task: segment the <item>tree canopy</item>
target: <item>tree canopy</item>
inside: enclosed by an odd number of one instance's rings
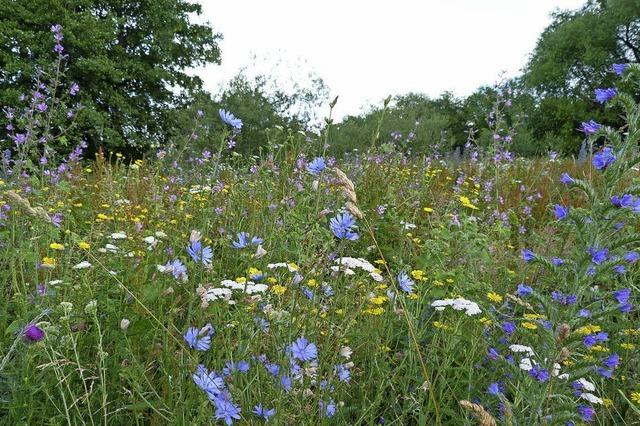
[[[80,87],[78,98],[84,107],[76,129],[91,146],[143,148],[164,142],[174,121],[172,113],[189,101],[202,85],[201,78],[187,74],[188,68],[207,63],[219,63],[220,51],[217,43],[222,38],[210,26],[192,23],[190,17],[201,14],[201,5],[184,0],[7,0],[0,3],[0,108],[14,106],[19,96],[28,93],[33,87],[32,76],[37,68],[45,69],[55,57],[50,29],[53,24],[62,25],[63,43],[68,58],[64,72],[66,80],[76,82]]]

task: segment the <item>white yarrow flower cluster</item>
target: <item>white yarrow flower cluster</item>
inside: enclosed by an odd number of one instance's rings
[[[232,280],[224,280],[220,282],[222,286],[230,288],[233,290],[239,290],[243,291],[248,294],[261,293],[265,292],[269,287],[265,284],[256,284],[252,281],[248,281],[242,284]]]
[[[268,270],[269,269],[273,269],[286,268],[291,272],[295,272],[299,270],[298,269],[295,265],[288,263],[282,262],[278,262],[280,263],[271,263],[267,265]]]
[[[533,356],[534,352],[532,348],[528,346],[516,344],[513,344],[509,346],[510,350],[515,353],[525,353],[529,356]]]
[[[361,258],[346,257],[342,257],[335,260],[336,266],[332,266],[331,269],[336,272],[343,271],[347,275],[354,275],[355,273],[354,269],[359,269],[363,270],[368,273],[373,280],[377,282],[381,282],[385,279],[381,276],[378,271],[377,268],[365,259]]]
[[[472,301],[462,298],[458,298],[454,299],[449,299],[437,300],[432,302],[431,306],[435,308],[437,311],[441,311],[445,309],[445,307],[449,306],[456,310],[464,310],[466,315],[471,316],[476,315],[482,312],[478,304]]]

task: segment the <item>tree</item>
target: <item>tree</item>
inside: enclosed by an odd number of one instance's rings
[[[610,66],[614,63],[640,62],[640,0],[590,0],[579,10],[558,12],[553,15],[553,22],[542,33],[524,71],[523,82],[535,99],[535,107],[531,110],[529,123],[533,136],[539,140],[546,137],[564,141],[561,147],[554,147],[566,152],[577,152],[583,138],[576,130],[582,121],[591,119],[614,126],[622,126],[619,111],[602,109],[594,100],[594,90],[599,87],[611,87],[620,83]]]
[[[596,87],[612,82],[614,77],[611,72],[611,64],[617,63],[640,62],[640,0],[589,0],[582,9],[554,13],[552,24],[544,30],[525,70],[524,78],[527,85],[542,94],[585,97],[589,98]]]
[[[202,81],[186,72],[188,68],[212,62],[219,63],[220,52],[217,42],[222,38],[207,25],[195,24],[190,21],[190,15],[201,15],[201,6],[185,0],[7,0],[0,3],[0,109],[15,105],[19,95],[30,92],[35,68],[46,69],[55,57],[52,46],[50,27],[55,24],[62,25],[63,43],[68,59],[64,73],[67,80],[76,82],[80,87],[79,100],[84,106],[83,114],[79,117],[77,130],[93,149],[99,146],[133,150],[142,150],[150,146],[164,144],[169,130],[174,122],[174,111],[185,105],[190,98],[201,89]]]

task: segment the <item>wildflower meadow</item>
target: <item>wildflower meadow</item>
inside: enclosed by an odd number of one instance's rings
[[[0,277],[5,292],[0,301],[0,423],[10,425],[276,424],[291,425],[615,425],[640,424],[640,335],[638,306],[640,269],[640,106],[632,96],[640,87],[639,64],[611,64],[610,74],[620,85],[595,89],[593,101],[625,118],[621,129],[586,121],[575,132],[586,138],[586,158],[551,156],[524,159],[511,154],[509,128],[500,121],[509,96],[498,96],[493,110],[495,137],[490,147],[478,147],[471,132],[461,157],[454,160],[441,151],[413,154],[366,134],[368,149],[333,158],[327,151],[332,139],[332,120],[316,134],[277,126],[269,130],[269,145],[254,155],[240,154],[238,148],[244,117],[227,106],[212,114],[197,110],[190,135],[137,157],[114,150],[90,152],[82,139],[65,138],[65,127],[52,127],[60,120],[72,129],[83,87],[65,78],[64,27],[51,26],[52,46],[58,58],[52,71],[39,74],[19,105],[4,111],[3,122],[9,136],[0,167]],[[204,132],[217,135],[215,145],[200,149],[194,142]],[[62,138],[69,148],[64,155],[50,147]]]

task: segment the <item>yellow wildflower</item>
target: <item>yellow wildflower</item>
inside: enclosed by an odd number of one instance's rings
[[[42,260],[42,265],[43,267],[51,269],[55,267],[56,263],[56,261],[54,258],[48,257],[44,257]]]
[[[536,330],[538,327],[535,323],[527,322],[523,322],[521,323],[522,327],[532,330]]]
[[[464,196],[460,196],[459,199],[459,200],[463,206],[474,210],[478,210],[478,207],[473,204],[468,197]]]
[[[271,291],[275,294],[279,296],[285,293],[286,291],[286,287],[278,284],[271,286]]]
[[[384,303],[387,299],[387,297],[385,296],[378,296],[370,299],[370,302],[375,305],[380,305]]]
[[[82,249],[87,250],[90,248],[90,244],[87,243],[83,241],[79,242],[78,243],[78,247]]]
[[[586,335],[597,333],[601,331],[601,327],[597,325],[589,324],[586,325],[578,328],[576,331],[577,334]]]
[[[412,270],[410,274],[411,274],[412,278],[419,281],[426,281],[425,272],[421,270]]]
[[[525,319],[532,321],[538,320],[545,319],[545,316],[541,314],[525,313],[524,316]]]
[[[495,303],[499,303],[503,301],[503,297],[501,295],[494,292],[489,292],[487,295],[488,300]]]
[[[483,317],[479,319],[479,321],[480,323],[487,327],[491,325],[492,322],[490,318],[486,317]]]
[[[64,245],[59,243],[54,242],[49,245],[50,248],[54,250],[64,250]]]

